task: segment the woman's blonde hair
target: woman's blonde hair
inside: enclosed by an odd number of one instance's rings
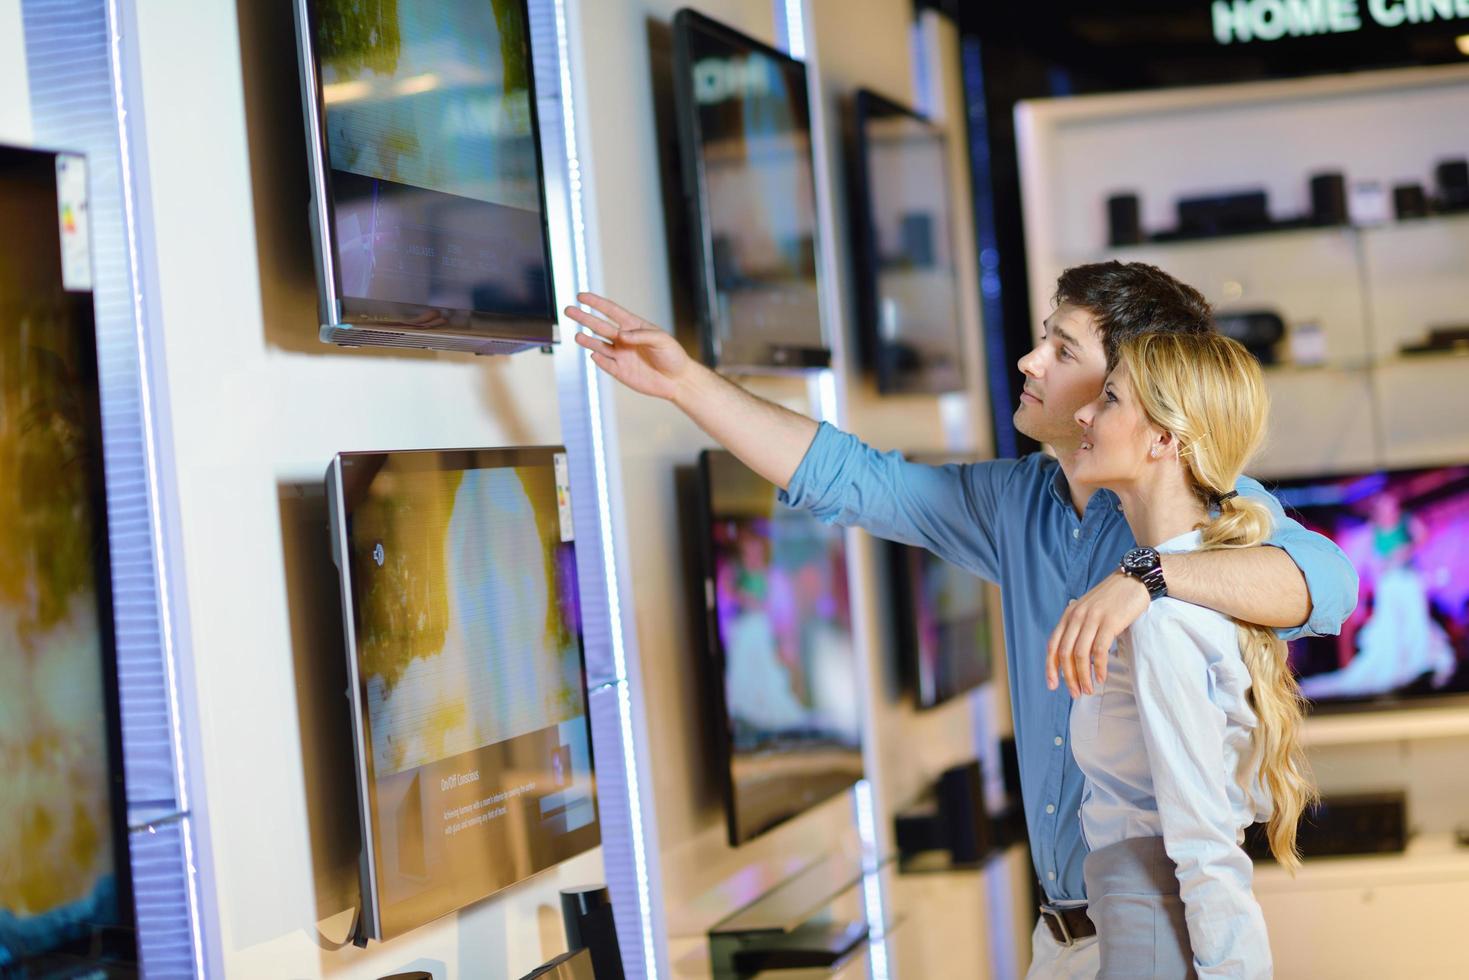
[[[1240,495],[1220,502],[1219,497],[1233,490],[1245,467],[1263,442],[1270,407],[1258,361],[1239,343],[1221,336],[1155,333],[1128,339],[1119,350],[1118,366],[1126,372],[1143,412],[1154,425],[1172,434],[1197,494],[1212,516],[1199,526],[1204,549],[1248,548],[1267,541],[1273,530],[1273,516],[1261,502]],[[1253,737],[1254,757],[1260,764],[1260,783],[1269,791],[1273,806],[1267,836],[1276,859],[1291,872],[1300,865],[1295,836],[1301,813],[1318,798],[1299,737],[1304,701],[1288,665],[1286,646],[1273,629],[1237,621],[1241,652],[1251,677],[1251,701],[1259,723]],[[1246,795],[1254,788],[1245,781]]]

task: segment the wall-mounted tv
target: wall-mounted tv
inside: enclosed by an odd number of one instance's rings
[[[691,216],[694,299],[705,362],[728,372],[755,372],[827,367],[831,359],[821,317],[816,200],[806,73],[803,63],[687,8],[674,17],[674,81],[684,192]]]
[[[867,90],[858,90],[848,112],[849,190],[860,344],[864,362],[874,373],[881,393],[939,393],[964,388],[958,290],[951,220],[956,211],[949,192],[946,137],[943,129],[913,111]]]
[[[900,674],[906,679],[918,708],[930,708],[962,694],[992,679],[994,650],[989,595],[994,586],[922,548],[889,543],[890,565],[895,600],[896,651],[901,659]]]
[[[398,0],[392,3],[363,3],[352,0],[295,0],[322,338],[337,344],[432,348],[501,355],[558,341],[526,0]]]
[[[0,146],[0,227],[6,228],[7,245],[0,253],[0,783],[0,975],[7,977],[137,976],[137,960],[123,772],[88,224],[86,163],[82,156]]]
[[[566,458],[560,447],[338,454],[326,475],[334,553],[341,575],[363,848],[361,937],[389,939],[596,846],[600,842]]]
[[[1358,606],[1338,635],[1292,642],[1289,656],[1304,693],[1316,706],[1343,705],[1378,707],[1394,704],[1432,703],[1450,695],[1469,695],[1469,547],[1469,465],[1369,473],[1285,482],[1276,491],[1281,503],[1307,527],[1333,538],[1360,574]]]
[[[808,513],[779,505],[776,488],[724,451],[705,451],[700,457],[701,545],[706,603],[706,634],[711,663],[710,707],[718,727],[730,844],[740,845],[862,779],[860,708],[850,615],[843,529],[823,524]]]

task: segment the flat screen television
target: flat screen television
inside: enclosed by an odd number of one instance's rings
[[[777,503],[775,488],[725,451],[704,451],[700,460],[703,571],[706,601],[706,636],[712,665],[710,698],[720,748],[730,844],[740,845],[854,784],[863,776],[858,688],[851,627],[843,530]]]
[[[817,214],[806,73],[803,63],[687,8],[674,16],[674,81],[684,192],[691,216],[694,301],[705,362],[728,372],[754,372],[827,367],[831,359],[822,320],[819,287]]]
[[[863,88],[854,95],[848,115],[849,191],[860,347],[865,365],[873,371],[881,393],[941,393],[964,388],[958,290],[952,223],[955,208],[949,192],[947,139],[943,129],[911,110]]]
[[[1361,579],[1358,605],[1337,636],[1303,639],[1291,643],[1290,658],[1304,694],[1317,706],[1380,707],[1393,704],[1429,703],[1469,692],[1469,498],[1469,465],[1325,477],[1284,483],[1276,491],[1281,502],[1302,524],[1331,538],[1342,548]]]
[[[90,253],[86,162],[82,156],[0,146],[0,223],[8,238],[0,256],[0,975],[8,977],[134,977],[138,968],[126,819]]]
[[[398,0],[392,3],[364,3],[353,0],[294,0],[307,142],[322,340],[339,344],[433,348],[501,355],[558,341],[526,0]]]
[[[895,600],[896,650],[900,658],[900,675],[906,679],[918,708],[932,708],[989,681],[993,674],[994,647],[989,595],[994,586],[922,548],[892,543],[888,544]]]
[[[326,474],[334,557],[340,569],[363,844],[361,937],[389,939],[596,846],[600,842],[566,459],[561,447],[338,454]]]

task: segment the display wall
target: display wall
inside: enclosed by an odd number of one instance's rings
[[[212,872],[202,885],[217,931],[216,961],[224,976],[379,976],[415,968],[446,976],[518,977],[564,949],[557,889],[603,879],[600,849],[387,944],[345,946],[357,889],[357,820],[336,573],[327,548],[323,475],[331,454],[343,450],[557,443],[561,440],[555,357],[532,352],[513,359],[336,349],[320,343],[308,224],[303,131],[294,62],[280,40],[291,36],[289,4],[138,4],[139,67],[153,198],[151,211],[168,393],[173,417],[176,484],[190,620],[206,799],[194,801],[209,823]]]
[[[189,659],[185,747],[200,778],[190,812],[198,827],[202,956],[208,975],[373,977],[418,968],[437,976],[518,977],[565,948],[556,890],[621,874],[603,858],[627,859],[631,828],[603,819],[604,846],[461,911],[362,950],[349,944],[358,892],[358,826],[337,571],[331,562],[323,472],[335,452],[572,442],[563,394],[583,355],[570,345],[510,358],[335,348],[319,342],[304,147],[288,3],[191,5],[126,5],[135,22],[135,164],[147,229],[141,278],[158,343],[149,360],[171,432],[164,494],[181,540],[177,651]],[[866,767],[863,807],[849,791],[738,850],[728,846],[700,705],[696,610],[688,601],[673,472],[710,443],[671,408],[608,386],[612,563],[627,569],[627,674],[619,679],[589,655],[594,723],[600,703],[631,702],[623,722],[644,772],[650,854],[637,862],[656,922],[630,916],[654,973],[701,977],[709,966],[702,930],[756,893],[836,846],[891,857],[891,817],[952,763],[986,754],[993,785],[999,782],[993,734],[1008,727],[1002,680],[920,715],[902,690],[889,636],[886,566],[873,541],[849,532]],[[952,125],[950,175],[956,214],[968,213],[955,35],[931,14],[917,31],[907,0],[863,0],[860,9],[809,3],[797,38],[812,69],[823,297],[838,365],[828,380],[755,378],[749,387],[802,411],[826,416],[885,448],[989,456],[971,236],[957,236],[967,390],[952,395],[881,398],[855,363],[841,129],[842,98],[868,85]],[[661,35],[675,3],[567,3],[586,214],[586,261],[592,286],[680,332],[683,280],[659,151],[674,135],[659,118]],[[1029,916],[1008,936],[1009,908],[1029,872],[1025,854],[1014,849],[985,869],[891,884],[882,898],[909,971],[931,971],[936,948],[970,975],[1010,975]],[[710,15],[773,43],[787,34],[784,9],[765,0],[700,5]],[[0,56],[0,137],[25,138],[24,73]],[[10,41],[19,6],[0,0],[0,45]],[[568,235],[571,217],[552,202],[552,220]],[[558,305],[576,278],[557,269]]]

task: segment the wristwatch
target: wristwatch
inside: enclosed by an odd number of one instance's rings
[[[1148,590],[1150,600],[1155,600],[1167,595],[1167,588],[1164,580],[1160,556],[1156,549],[1149,547],[1140,547],[1128,551],[1122,558],[1119,564],[1119,571],[1142,582]]]

